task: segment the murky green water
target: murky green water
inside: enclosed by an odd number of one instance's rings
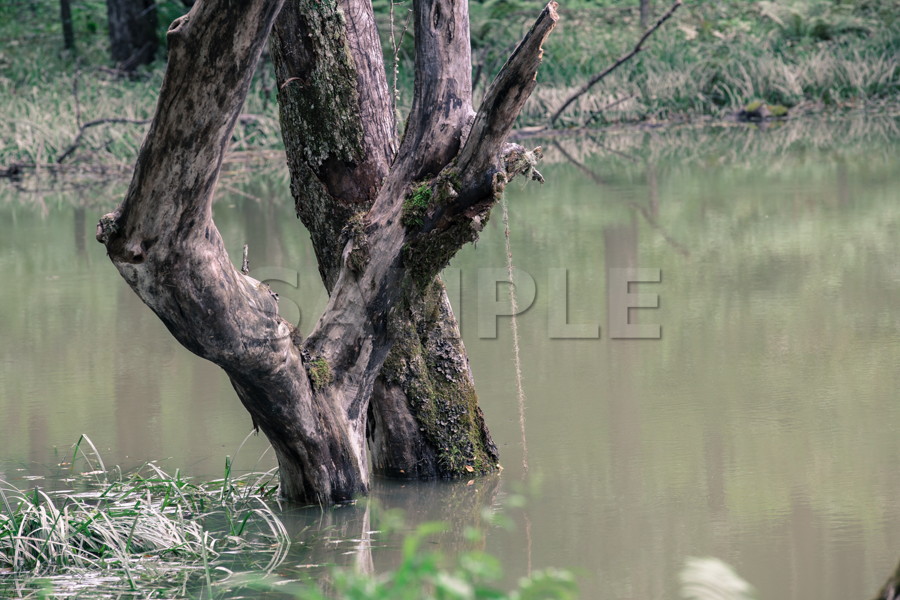
[[[497,318],[497,338],[490,337],[494,269],[506,267],[499,212],[477,245],[461,252],[448,272],[483,406],[506,467],[500,476],[468,483],[376,484],[373,494],[384,506],[406,508],[411,523],[440,518],[454,525],[440,540],[450,550],[466,525],[477,524],[482,506],[501,506],[512,490],[537,489],[525,508],[508,511],[516,530],[490,529],[483,546],[500,556],[511,579],[546,566],[572,567],[579,573],[584,599],[678,598],[678,574],[689,556],[715,556],[729,563],[766,598],[841,600],[874,594],[900,557],[900,435],[900,367],[900,137],[896,120],[859,117],[830,124],[799,124],[762,131],[743,127],[627,133],[546,145],[545,186],[513,184],[509,196],[514,262],[536,290],[533,305],[519,318],[527,408],[528,474],[525,478],[508,317]],[[181,348],[119,278],[93,237],[93,224],[118,198],[91,191],[26,196],[3,187],[0,206],[0,477],[22,485],[60,487],[71,445],[84,432],[100,447],[106,462],[130,468],[152,459],[199,477],[216,477],[251,427],[224,374]],[[249,242],[254,275],[274,278],[286,313],[309,329],[325,301],[310,248],[278,176],[245,176],[231,180],[215,208],[217,222],[235,256]],[[369,523],[361,506],[337,511],[294,511],[285,517],[298,542],[281,571],[289,574],[323,562],[352,562]],[[610,269],[659,269],[661,282],[639,284],[630,291],[657,295],[659,308],[631,309],[632,322],[661,325],[661,339],[611,339],[623,316],[611,307]],[[271,467],[263,439],[253,438],[241,449],[239,468]],[[397,560],[397,549],[376,544],[371,556],[377,570]],[[520,285],[520,304],[529,304],[529,285]]]

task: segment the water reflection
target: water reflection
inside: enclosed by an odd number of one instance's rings
[[[529,480],[542,479],[541,491],[524,508],[510,511],[515,531],[487,527],[482,544],[500,556],[511,579],[543,566],[565,566],[579,569],[584,598],[676,598],[687,557],[717,556],[759,591],[759,597],[840,599],[874,593],[897,561],[899,477],[893,461],[900,451],[895,392],[900,386],[900,220],[897,122],[850,119],[828,126],[607,133],[596,140],[566,140],[547,146],[544,187],[509,185],[514,263],[536,280],[537,299],[520,320],[528,408]],[[0,310],[0,477],[44,475],[52,488],[70,444],[84,431],[99,445],[107,463],[129,467],[157,458],[199,477],[216,477],[251,425],[223,374],[181,349],[121,280],[92,238],[93,219],[112,205],[73,207],[64,196],[34,199],[0,191]],[[464,527],[480,524],[483,506],[500,506],[523,478],[510,335],[502,317],[497,339],[478,339],[478,268],[506,266],[500,223],[492,220],[477,246],[466,248],[452,263],[460,270],[462,327],[486,415],[506,467],[501,476],[466,482],[415,485],[378,482],[372,495],[383,508],[405,508],[410,528],[425,520],[449,520],[453,527],[436,542],[445,548],[462,547]],[[298,271],[296,283],[274,283],[286,306],[299,304],[307,331],[324,303],[313,256],[280,177],[260,176],[234,180],[215,207],[216,219],[235,261],[247,242],[253,269],[279,267]],[[379,514],[362,505],[331,511],[292,510],[285,518],[297,542],[284,568],[287,575],[332,562],[378,571],[396,563],[399,548],[377,531]],[[624,267],[661,268],[660,308],[634,310],[639,321],[662,324],[662,340],[611,340],[607,313],[607,270]],[[568,323],[600,323],[601,339],[550,339],[550,269],[568,268]],[[264,441],[254,436],[241,451],[240,468],[271,467]]]

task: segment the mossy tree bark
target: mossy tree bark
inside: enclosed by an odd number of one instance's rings
[[[306,339],[278,315],[276,300],[266,286],[239,272],[231,263],[211,217],[211,199],[226,145],[245,97],[252,71],[282,3],[263,0],[201,0],[169,29],[170,57],[157,111],[138,159],[133,180],[122,206],[100,220],[97,237],[125,279],[185,347],[221,366],[229,375],[241,401],[275,448],[285,498],[302,502],[342,502],[369,489],[369,446],[376,472],[393,475],[432,476],[491,469],[497,458],[476,402],[467,360],[438,274],[463,244],[476,239],[509,178],[532,170],[533,155],[505,141],[514,120],[534,86],[543,42],[556,23],[555,2],[546,7],[496,79],[477,114],[472,110],[467,3],[444,0],[414,2],[416,77],[414,102],[403,139],[397,148],[386,80],[369,1],[290,0],[275,25],[272,46],[279,79],[281,113],[297,213],[312,233],[321,273],[331,296],[324,314]]]
[[[394,117],[381,53],[371,51],[380,44],[370,3],[359,0],[344,0],[338,5],[326,6],[307,0],[288,0],[275,24],[271,44],[279,90],[281,120],[297,213],[311,234],[323,281],[330,294],[341,269],[341,252],[350,237],[361,237],[365,212],[371,208],[397,151]],[[457,323],[439,278],[423,297],[406,298],[404,315],[395,318],[402,331],[378,379],[370,405],[369,447],[375,474],[398,478],[450,477],[493,470],[499,458],[477,403],[472,375]],[[453,51],[464,57],[468,42],[468,28],[457,25]],[[470,70],[462,59],[456,67],[463,78]],[[457,82],[461,94],[472,85],[466,78]],[[358,249],[350,260],[356,261],[362,251]],[[468,114],[457,117],[462,124]]]

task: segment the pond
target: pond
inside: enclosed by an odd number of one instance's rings
[[[503,278],[507,257],[499,209],[477,244],[463,249],[444,274],[459,316],[486,420],[500,449],[504,470],[496,476],[462,482],[376,483],[372,495],[381,507],[405,509],[408,528],[429,520],[447,521],[452,527],[437,540],[448,551],[464,546],[463,528],[478,524],[483,506],[505,511],[513,528],[491,527],[483,547],[500,557],[510,582],[534,569],[556,566],[575,570],[584,599],[679,598],[679,574],[690,557],[716,557],[731,566],[765,598],[842,600],[873,595],[900,558],[899,402],[900,374],[900,120],[859,114],[828,122],[795,122],[768,128],[738,125],[598,132],[594,137],[544,142],[546,184],[509,185],[510,243],[518,276],[519,329],[525,396],[525,437],[520,425],[510,324]],[[183,350],[122,280],[92,236],[97,217],[116,205],[125,183],[105,188],[24,193],[4,184],[0,195],[0,477],[22,487],[65,488],[72,443],[88,434],[107,462],[130,470],[150,460],[200,479],[217,477],[250,430],[250,421],[222,371]],[[252,274],[280,293],[282,312],[308,332],[325,302],[311,247],[276,167],[259,171],[230,169],[215,205],[215,219],[238,265],[243,243],[249,244]],[[279,571],[285,575],[357,560],[370,526],[363,505],[332,510],[290,510],[284,516],[296,543]],[[238,470],[268,469],[274,465],[263,438],[250,436],[236,460]],[[370,556],[377,571],[397,562],[397,548],[376,538]],[[525,507],[508,507],[513,493],[526,495]],[[628,318],[646,340],[621,331]]]

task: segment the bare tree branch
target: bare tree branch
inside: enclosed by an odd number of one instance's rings
[[[67,158],[80,146],[83,136],[87,129],[105,124],[134,124],[143,125],[149,123],[151,120],[139,120],[123,118],[104,118],[91,121],[81,125],[75,138],[69,146],[56,160],[56,164],[61,164]]]
[[[536,75],[542,59],[543,52],[542,45],[556,25],[559,17],[556,11],[558,3],[550,2],[540,14],[532,27],[509,58],[489,88],[480,107],[465,145],[460,153],[458,162],[464,181],[470,177],[491,177],[490,168],[498,162],[500,152],[519,113],[537,84]]]
[[[438,173],[458,152],[463,131],[472,113],[471,59],[468,4],[458,0],[413,0],[413,17],[415,41],[415,82],[413,102],[394,172],[399,176],[407,176],[414,180]]]
[[[586,128],[590,123],[600,115],[610,109],[618,105],[635,97],[635,94],[630,94],[628,95],[613,101],[598,109],[590,112],[590,113],[582,125],[582,128]]]
[[[623,55],[607,68],[591,77],[588,81],[565,101],[549,119],[549,125],[552,127],[563,113],[573,102],[586,93],[595,85],[637,54],[643,49],[643,45],[651,35],[657,31],[675,12],[682,4],[682,0],[676,0],[667,12],[650,28],[643,34],[631,51]]]

